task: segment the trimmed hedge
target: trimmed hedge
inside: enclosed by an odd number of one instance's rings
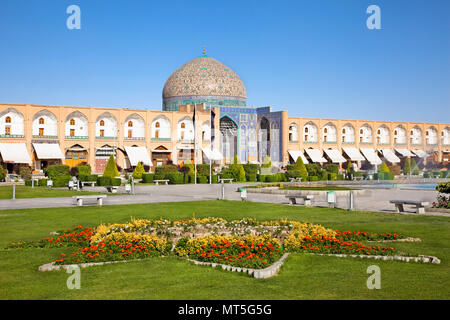
[[[112,181],[111,177],[107,176],[99,176],[97,181],[97,185],[100,186],[110,186],[112,185]]]
[[[174,173],[178,172],[178,170],[177,166],[173,165],[166,165],[162,166],[157,166],[155,169],[155,176],[162,177],[161,179],[164,179],[164,175],[168,173]],[[154,178],[157,180],[159,179]]]
[[[257,178],[258,182],[265,182],[266,180],[266,175],[258,175]]]
[[[256,175],[258,170],[258,165],[256,164],[243,164],[243,166],[246,176],[251,175]]]
[[[153,183],[154,181],[155,174],[147,173],[148,174],[143,174],[142,177],[142,182],[145,183]]]
[[[39,179],[38,182],[38,186],[47,186],[47,183],[48,179]]]
[[[207,184],[208,182],[208,177],[204,175],[198,175],[197,178],[197,183],[203,184]]]
[[[210,172],[210,165],[208,164],[197,164],[197,171],[198,175],[209,176]]]
[[[93,174],[83,175],[80,174],[78,177],[79,180],[82,181],[86,182],[88,181],[90,182],[99,180],[98,179],[98,175]]]
[[[52,179],[53,183],[53,187],[65,187],[67,186],[69,182],[72,178],[70,175],[59,175],[61,176],[57,176]]]
[[[176,172],[172,173],[167,173],[164,178],[169,180],[169,184],[183,184],[184,182],[184,174],[179,172]]]
[[[81,165],[77,166],[79,172],[79,176],[86,176],[91,175],[91,167],[88,165]]]
[[[122,182],[121,178],[113,178],[112,180],[112,184],[110,185],[115,186],[120,186]]]
[[[251,182],[256,182],[257,180],[257,173],[249,173],[247,174],[246,172],[246,181]]]
[[[55,177],[62,176],[70,176],[70,167],[67,165],[51,165],[46,168],[46,170],[47,176],[53,180]]]
[[[218,182],[218,175],[212,175],[211,180],[212,178],[212,184],[217,184]],[[208,179],[208,183],[209,181],[209,176],[207,177]]]
[[[319,177],[317,176],[308,176],[308,181],[319,181]]]

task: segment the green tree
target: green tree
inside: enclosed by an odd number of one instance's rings
[[[0,166],[0,181],[2,181],[6,176],[6,172],[2,166]]]
[[[270,156],[266,155],[263,161],[263,165],[262,163],[261,167],[266,168],[271,168],[272,166],[272,164]]]
[[[245,182],[246,180],[245,170],[244,169],[242,165],[239,165],[239,169],[238,180],[240,182]]]
[[[133,178],[136,179],[142,179],[142,175],[145,173],[145,170],[143,165],[140,161],[135,168],[132,174]]]
[[[235,155],[233,160],[233,164],[241,164],[239,157],[236,155]]]
[[[411,173],[411,163],[409,158],[406,158],[404,164],[403,168],[403,172],[406,176],[407,175]]]
[[[390,170],[386,163],[384,162],[382,162],[382,163],[378,169],[378,172],[389,173],[390,171]]]
[[[114,178],[119,176],[119,174],[116,163],[115,162],[114,156],[111,154],[109,159],[108,160],[107,164],[103,173],[103,176]]]
[[[306,181],[307,179],[308,173],[305,165],[301,157],[298,157],[296,162],[295,165],[296,171],[297,169],[300,173],[300,177],[302,178],[302,181]]]
[[[412,157],[411,162],[411,171],[412,175],[419,175],[420,173],[420,169],[416,163],[416,162]]]

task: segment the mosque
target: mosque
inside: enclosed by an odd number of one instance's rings
[[[109,157],[113,153],[120,169],[131,170],[140,161],[152,171],[154,167],[170,163],[181,164],[188,160],[198,163],[210,163],[221,166],[231,162],[236,154],[243,163],[261,163],[269,156],[274,166],[281,166],[294,162],[301,157],[305,163],[334,163],[341,164],[350,160],[359,168],[372,168],[384,161],[388,163],[400,163],[404,158],[413,157],[424,162],[448,163],[450,150],[450,124],[337,119],[292,117],[285,111],[273,111],[271,106],[257,107],[247,106],[247,97],[244,83],[232,69],[204,53],[174,71],[164,85],[162,96],[162,110],[73,106],[59,106],[7,103],[0,103],[0,164],[11,173],[24,165],[30,165],[34,172],[40,172],[50,164],[63,163],[73,167],[83,162],[91,165],[93,172],[102,173]]]

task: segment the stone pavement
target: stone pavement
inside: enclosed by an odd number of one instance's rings
[[[148,185],[136,186],[135,191],[136,195],[112,195],[104,199],[104,205],[131,204],[138,203],[195,201],[208,200],[215,200],[221,198],[221,190],[222,186],[218,184],[213,185],[203,184],[197,185],[159,185],[161,186]],[[427,201],[431,203],[436,200],[437,192],[429,190],[409,190],[387,189],[372,189],[364,195],[355,196],[354,202],[354,206],[356,210],[387,212],[395,212],[395,206],[389,203],[389,200],[404,200],[409,199]],[[71,198],[40,198],[8,200],[0,200],[0,210],[11,209],[38,208],[63,207],[76,206],[75,201]],[[288,202],[284,195],[246,193],[249,201],[287,204]],[[225,184],[225,199],[230,200],[240,200],[240,193],[236,191],[239,187],[249,184]],[[348,209],[348,196],[337,196],[337,208]],[[325,192],[322,196],[315,196],[313,205],[327,207]],[[86,187],[85,190],[105,192],[104,187]],[[450,216],[450,214],[433,212],[429,212],[424,215],[431,215]],[[416,214],[406,206],[406,214]],[[118,192],[124,192],[124,187],[120,187]]]

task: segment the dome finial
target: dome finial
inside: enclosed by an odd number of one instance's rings
[[[203,49],[202,54],[205,55],[206,54],[205,45],[203,45]]]

